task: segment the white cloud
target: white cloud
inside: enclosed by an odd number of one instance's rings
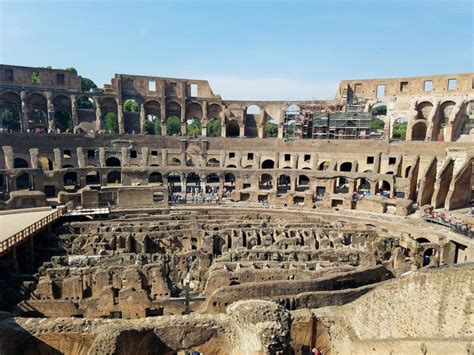
[[[208,80],[214,93],[221,95],[223,99],[234,100],[294,100],[317,99],[325,99],[334,97],[338,86],[338,82],[317,82],[311,83],[298,80],[283,78],[246,78],[226,76],[217,76],[209,75],[202,77]]]

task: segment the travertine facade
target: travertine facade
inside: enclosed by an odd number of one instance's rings
[[[10,239],[0,240],[0,308],[18,316],[0,315],[0,353],[127,354],[131,352],[169,354],[193,350],[208,354],[308,354],[315,346],[327,354],[366,354],[373,349],[381,354],[427,354],[437,347],[447,349],[454,337],[456,350],[470,346],[472,335],[468,330],[472,304],[467,287],[472,271],[469,265],[445,268],[437,267],[474,262],[473,224],[467,212],[472,200],[474,147],[472,126],[473,74],[409,78],[342,81],[333,101],[228,101],[213,93],[207,81],[117,74],[105,88],[82,92],[81,77],[70,71],[0,65],[0,147],[0,215],[19,209],[59,205],[55,218]],[[441,220],[420,218],[429,206],[455,216],[460,222],[432,224]],[[415,323],[414,317],[419,317],[437,307],[436,330],[431,324]],[[393,139],[395,126],[406,121],[407,140]],[[374,107],[387,106],[385,115],[370,115]],[[387,324],[378,332],[377,316]],[[428,310],[422,303],[433,291]],[[330,133],[330,117],[339,121]],[[384,121],[384,129],[371,124],[376,120]],[[13,346],[5,339],[19,339]],[[456,293],[448,296],[445,286]]]

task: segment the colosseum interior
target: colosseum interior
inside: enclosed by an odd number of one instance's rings
[[[474,218],[472,206],[474,146],[474,74],[341,81],[333,100],[291,101],[226,101],[213,92],[208,81],[118,74],[102,87],[85,90],[76,71],[0,65],[0,312],[0,354],[313,354],[316,348],[321,354],[474,354]]]

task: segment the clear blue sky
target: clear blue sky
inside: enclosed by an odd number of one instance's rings
[[[91,78],[100,86],[109,82],[115,73],[121,73],[204,79],[208,79],[214,91],[228,99],[253,99],[327,98],[334,95],[340,79],[425,75],[473,71],[473,0],[359,0],[344,1],[338,0],[255,0],[107,1],[49,1],[0,0],[0,63],[31,66],[76,67],[80,75]]]

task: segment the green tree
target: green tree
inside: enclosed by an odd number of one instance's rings
[[[116,117],[115,113],[111,112],[109,112],[105,114],[104,119],[104,128],[107,133],[117,133],[118,131],[118,126]]]
[[[128,99],[124,102],[123,107],[124,112],[138,112],[139,110],[139,106],[137,101],[133,99]]]
[[[93,89],[97,88],[97,85],[90,79],[81,77],[81,90],[84,92],[89,92]],[[76,70],[73,68],[72,68],[72,69]]]
[[[379,106],[373,107],[371,111],[372,115],[386,115],[387,113],[387,107],[385,105],[381,105]]]
[[[295,129],[296,123],[292,123],[287,126],[286,136],[289,137],[294,137],[295,133]]]
[[[271,122],[267,122],[265,126],[265,130],[264,134],[265,138],[268,138],[277,137],[278,133],[278,125],[275,123]]]
[[[72,72],[76,74],[77,74],[77,70],[73,67],[69,67],[64,70]]]
[[[181,130],[181,125],[180,120],[178,117],[174,116],[169,116],[166,123],[167,127],[167,133],[169,136],[178,135],[180,134]]]
[[[202,133],[202,126],[200,121],[198,118],[194,118],[190,120],[192,122],[187,123],[187,127],[186,132],[187,136],[194,137],[200,136]]]
[[[161,122],[158,116],[149,116],[146,121],[145,124],[145,128],[147,133],[151,135],[161,135]]]
[[[406,139],[407,123],[408,122],[405,122],[401,123],[394,123],[393,128],[393,138],[404,140]]]
[[[54,119],[55,124],[56,128],[59,128],[61,132],[65,132],[69,129],[71,132],[72,130],[72,121],[68,113],[63,111],[57,111],[59,112],[55,112]]]
[[[1,111],[0,115],[3,129],[7,131],[17,132],[21,132],[21,121],[19,113],[15,110],[10,108],[5,108]]]
[[[215,119],[211,119],[208,123],[208,135],[211,137],[220,137],[221,135],[221,124],[219,120]]]
[[[371,128],[376,129],[384,129],[384,125],[385,125],[384,121],[379,119],[373,119],[371,123]]]

